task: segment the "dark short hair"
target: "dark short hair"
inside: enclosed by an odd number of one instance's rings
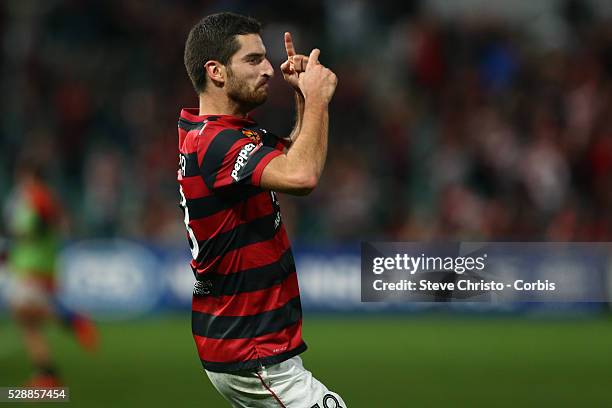
[[[253,18],[229,12],[207,15],[195,25],[190,31],[186,41],[184,55],[184,63],[195,90],[199,94],[205,90],[207,81],[204,66],[208,61],[213,60],[219,61],[222,65],[227,65],[231,58],[239,50],[239,44],[236,35],[261,34],[261,23]]]

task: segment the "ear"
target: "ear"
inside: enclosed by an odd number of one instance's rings
[[[216,84],[224,84],[226,77],[226,67],[217,61],[212,60],[207,62],[204,66],[206,72],[208,77]]]

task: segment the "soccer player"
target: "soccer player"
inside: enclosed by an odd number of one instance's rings
[[[8,252],[7,263],[12,278],[8,294],[9,306],[23,334],[24,344],[34,366],[34,373],[27,386],[50,387],[61,385],[61,381],[47,341],[43,332],[44,323],[51,320],[58,321],[74,335],[81,346],[90,351],[97,347],[97,332],[92,322],[85,317],[63,307],[57,300],[55,295],[56,285],[56,264],[60,239],[60,221],[62,217],[62,211],[50,188],[44,183],[42,169],[33,163],[30,158],[24,158],[18,168],[15,189],[6,205],[7,224],[11,242]]]
[[[297,115],[295,128],[289,138],[278,138],[254,121],[249,112],[266,101],[269,82],[274,73],[260,35],[261,25],[254,19],[231,13],[221,13],[205,17],[191,29],[186,42],[184,60],[187,71],[199,98],[199,109],[182,109],[179,121],[179,189],[192,257],[191,265],[196,279],[192,307],[192,331],[201,362],[214,387],[235,407],[266,407],[319,408],[346,407],[340,396],[330,391],[303,367],[299,354],[307,349],[301,335],[302,314],[296,271],[291,249],[280,213],[276,192],[305,196],[317,186],[326,158],[328,129],[328,105],[334,93],[337,81],[335,74],[318,61],[320,50],[314,49],[308,57],[296,54],[290,33],[285,33],[287,60],[280,66],[283,77],[295,91]]]

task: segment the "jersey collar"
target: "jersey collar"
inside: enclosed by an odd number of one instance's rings
[[[235,126],[242,127],[254,126],[256,123],[248,114],[246,118],[242,118],[230,115],[199,115],[199,108],[184,108],[181,110],[180,117],[192,122],[202,122],[214,118],[219,121]]]

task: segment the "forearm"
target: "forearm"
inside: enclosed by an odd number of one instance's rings
[[[295,141],[287,153],[287,158],[294,170],[303,174],[307,177],[318,181],[323,169],[325,163],[327,151],[329,118],[328,107],[327,103],[315,100],[311,101],[303,101],[302,108],[302,117],[300,123],[300,129],[296,136]]]
[[[295,90],[294,94],[296,115],[295,125],[289,137],[292,143],[295,143],[299,134],[301,130],[304,112],[304,107],[305,103],[304,98],[300,91]]]
[[[320,53],[320,49],[313,49],[308,58],[305,70],[299,70],[297,79],[288,61],[281,66],[283,72],[295,88],[299,88],[300,93],[296,97],[296,126],[291,135],[293,142],[285,155],[280,155],[270,160],[261,173],[260,186],[265,189],[284,192],[297,195],[305,195],[310,193],[317,185],[325,163],[327,153],[329,120],[328,105],[335,91],[337,83],[337,78],[333,72],[319,63],[318,58]],[[286,33],[285,38],[289,58],[293,55],[290,36]],[[300,64],[304,63],[303,59]]]

